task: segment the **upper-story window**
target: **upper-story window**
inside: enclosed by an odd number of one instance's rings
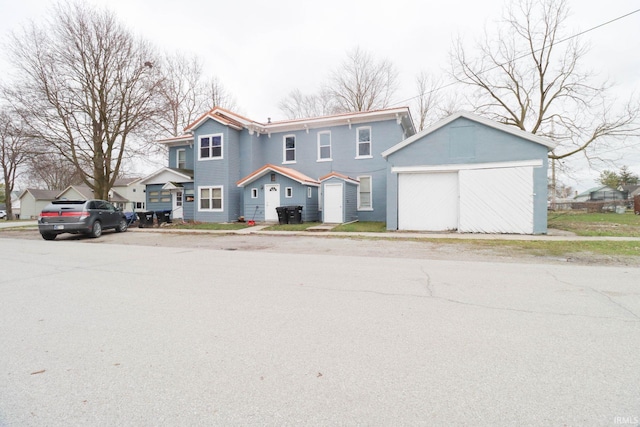
[[[283,145],[283,163],[295,163],[296,159],[296,146],[295,135],[288,135],[284,136]]]
[[[361,127],[357,129],[357,137],[356,158],[372,158],[371,135],[371,127]]]
[[[207,135],[199,137],[199,160],[219,159],[223,158],[223,134],[215,134],[213,135]]]
[[[318,161],[326,161],[331,160],[332,153],[331,152],[331,131],[323,131],[318,133]]]
[[[186,167],[186,150],[184,149],[178,149],[176,152],[176,167],[179,169],[185,169]]]

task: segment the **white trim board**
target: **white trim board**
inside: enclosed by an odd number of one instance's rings
[[[390,168],[392,173],[414,173],[437,172],[441,172],[465,170],[486,169],[522,167],[541,167],[544,162],[540,159],[536,160],[517,161],[509,162],[480,163],[476,164],[458,164],[425,166],[414,166],[394,167]]]

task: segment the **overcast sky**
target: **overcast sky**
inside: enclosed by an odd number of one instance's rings
[[[83,0],[99,6],[106,6],[137,33],[156,44],[161,49],[171,51],[180,50],[198,55],[206,66],[207,73],[216,76],[235,98],[241,113],[257,121],[284,119],[277,103],[296,87],[305,93],[315,92],[330,71],[343,62],[347,51],[358,46],[380,58],[388,58],[400,71],[400,90],[397,96],[398,105],[408,105],[408,99],[415,95],[414,78],[422,69],[438,75],[447,67],[451,41],[459,35],[469,43],[482,34],[485,27],[500,19],[505,2],[501,0],[452,0],[448,2],[408,1],[376,2],[361,0],[324,0],[320,2],[293,0],[238,0],[234,1],[198,0]],[[592,46],[586,60],[594,71],[618,84],[617,93],[622,96],[640,90],[640,12],[582,36]],[[573,0],[570,29],[578,33],[638,9],[639,0]],[[0,38],[18,29],[31,19],[37,22],[45,18],[52,2],[48,0],[0,0]],[[624,160],[636,173],[640,173],[640,155],[631,151]],[[578,175],[583,182],[597,175],[597,170]],[[5,75],[6,62],[0,59],[0,75]],[[572,186],[585,187],[586,183],[567,182]],[[640,144],[634,151],[640,153]]]

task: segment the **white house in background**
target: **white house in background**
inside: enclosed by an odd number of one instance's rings
[[[36,219],[44,207],[57,197],[56,196],[61,192],[57,190],[26,189],[19,195],[20,211],[20,219]]]
[[[112,200],[110,200],[124,211],[137,211],[146,209],[146,196],[145,192],[146,186],[141,183],[142,178],[121,178],[116,180],[112,189],[113,194],[118,194],[127,201],[123,203]]]
[[[20,212],[20,219],[36,219],[44,207],[52,201],[57,199],[82,200],[86,200],[95,198],[92,190],[87,185],[71,185],[63,190],[54,190],[26,189],[20,194],[12,204],[15,213]],[[124,211],[145,210],[145,186],[140,183],[140,178],[126,178],[117,180],[109,194],[109,201]],[[17,205],[18,211],[15,210]]]

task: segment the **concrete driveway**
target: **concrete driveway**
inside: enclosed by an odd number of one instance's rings
[[[484,425],[613,425],[640,421],[640,269],[627,267],[591,267],[568,265],[474,262],[384,257],[286,253],[106,244],[96,240],[50,241],[0,238],[0,425],[20,426],[117,425]]]

